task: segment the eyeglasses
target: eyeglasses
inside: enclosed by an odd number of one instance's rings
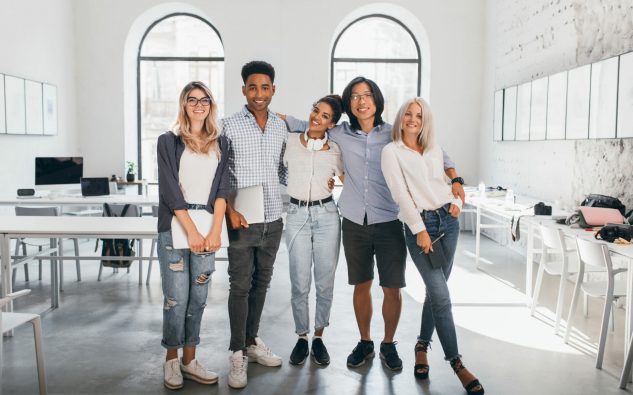
[[[360,101],[361,99],[365,99],[366,101],[373,100],[373,93],[366,93],[362,94],[355,94],[351,95],[351,101]]]
[[[187,100],[187,105],[191,107],[197,106],[199,102],[202,106],[207,107],[211,104],[211,100],[209,97],[205,97],[198,99],[194,97],[188,97]]]

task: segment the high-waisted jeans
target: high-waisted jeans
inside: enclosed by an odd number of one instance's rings
[[[313,270],[316,292],[315,331],[329,325],[329,320],[333,297],[334,282],[339,253],[341,236],[340,234],[341,224],[337,207],[334,202],[329,202],[322,205],[315,205],[310,207],[293,204],[289,205],[286,221],[286,241],[289,253],[289,267],[291,286],[291,302],[296,332],[300,335],[309,333],[309,303],[308,298],[311,286]]]
[[[435,328],[445,354],[445,360],[452,360],[460,356],[458,350],[456,334],[452,311],[452,304],[447,283],[452,267],[459,234],[459,221],[448,213],[448,205],[436,210],[424,211],[421,215],[431,240],[435,240],[443,233],[443,237],[433,245],[433,249],[442,248],[446,259],[445,264],[440,268],[433,268],[429,258],[416,243],[416,237],[407,226],[405,232],[406,242],[410,255],[422,277],[426,287],[426,295],[423,307],[420,333],[417,340],[430,342]]]
[[[200,255],[193,253],[188,249],[174,249],[172,245],[172,238],[171,231],[158,233],[157,252],[160,268],[164,299],[163,318],[163,334],[162,345],[168,349],[176,349],[185,346],[194,346],[198,344],[202,315],[205,309],[211,275],[215,270],[215,253]]]

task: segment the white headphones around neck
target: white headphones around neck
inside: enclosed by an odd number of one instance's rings
[[[311,151],[320,151],[328,141],[328,134],[326,131],[323,139],[320,139],[310,138],[308,134],[308,133],[307,129],[304,134],[304,135],[306,142],[306,148]]]

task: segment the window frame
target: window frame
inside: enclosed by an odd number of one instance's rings
[[[213,30],[220,41],[224,53],[224,45],[222,37],[217,29],[208,21],[202,17],[193,13],[181,12],[175,12],[164,16],[154,21],[144,32],[139,44],[137,52],[136,86],[137,122],[137,153],[138,179],[143,179],[143,170],[141,157],[142,151],[141,129],[142,127],[141,104],[141,61],[182,61],[195,62],[199,61],[210,62],[225,62],[225,57],[186,57],[176,56],[172,57],[168,56],[141,56],[141,53],[145,39],[156,25],[170,18],[182,16],[191,17],[197,19],[205,24]]]
[[[389,15],[378,13],[371,13],[355,19],[344,27],[337,36],[333,44],[330,57],[330,92],[334,94],[334,66],[335,62],[358,63],[401,63],[406,64],[417,63],[417,81],[416,88],[417,96],[421,96],[422,74],[422,59],[420,46],[412,31],[403,23],[398,19]],[[410,36],[414,43],[417,54],[417,59],[410,58],[408,59],[384,58],[335,58],[334,56],[339,40],[351,26],[367,18],[383,18],[394,22],[404,29]]]

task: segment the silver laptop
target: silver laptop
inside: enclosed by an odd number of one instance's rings
[[[251,187],[240,188],[230,200],[231,204],[235,210],[241,213],[249,224],[254,223],[262,223],[265,221],[264,210],[264,203],[263,186],[261,185],[249,186]]]

